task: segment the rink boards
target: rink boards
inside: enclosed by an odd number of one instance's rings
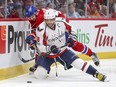
[[[32,51],[30,50],[28,45],[25,43],[25,39],[27,35],[29,35],[31,28],[29,22],[25,19],[16,20],[18,19],[14,20],[1,20],[0,23],[0,80],[1,80],[17,76],[23,74],[28,73],[28,68],[33,65],[33,62],[29,63],[23,64],[18,57],[18,53],[19,54],[26,59],[28,59],[34,57],[34,51]],[[85,44],[91,48],[94,52],[97,52],[98,56],[100,59],[105,58],[116,58],[116,33],[115,35],[116,29],[116,20],[108,20],[104,19],[100,20],[89,20],[85,19],[77,20],[73,19],[69,21],[73,27],[73,31],[75,31],[79,41]],[[85,60],[91,59],[90,58],[86,56],[79,53],[77,53],[79,57],[83,58]]]

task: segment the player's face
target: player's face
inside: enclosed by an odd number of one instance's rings
[[[55,19],[45,19],[45,23],[46,23],[48,27],[52,28],[53,27],[55,23]]]
[[[36,15],[32,15],[29,19],[30,20],[34,20],[32,21],[36,20]]]

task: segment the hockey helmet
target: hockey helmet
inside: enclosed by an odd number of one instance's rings
[[[37,8],[32,5],[33,6],[27,6],[26,9],[26,17],[31,17],[33,15],[37,13]]]
[[[55,10],[51,9],[47,9],[44,14],[44,19],[52,19],[56,18],[56,15]]]

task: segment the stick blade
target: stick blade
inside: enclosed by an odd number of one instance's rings
[[[23,59],[19,53],[18,52],[18,56],[20,60],[24,63],[25,63],[29,61],[24,59],[24,57]]]

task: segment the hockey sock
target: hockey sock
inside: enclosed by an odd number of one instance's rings
[[[90,56],[92,55],[92,52],[90,48],[85,45],[81,43],[76,41],[74,46],[72,47],[75,51],[82,52],[82,53],[87,55]]]
[[[90,64],[86,72],[87,73],[94,76],[97,70],[92,66]]]

